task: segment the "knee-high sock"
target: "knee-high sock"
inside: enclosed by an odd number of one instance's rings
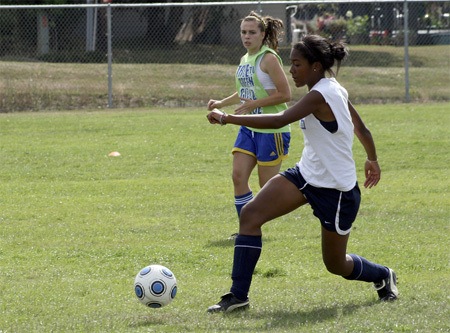
[[[350,280],[356,280],[368,282],[378,282],[387,277],[389,273],[389,271],[387,267],[371,262],[364,258],[355,254],[348,254],[352,257],[354,264],[353,272],[348,276],[343,278]]]
[[[230,290],[238,299],[245,300],[247,297],[250,287],[254,270],[259,259],[262,248],[262,240],[261,236],[254,236],[238,235],[235,241],[234,256],[232,275],[232,286]]]
[[[235,202],[236,210],[239,217],[240,215],[240,213],[243,206],[253,198],[253,194],[252,191],[249,192],[243,195],[235,196]]]

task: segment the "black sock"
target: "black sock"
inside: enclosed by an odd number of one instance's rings
[[[233,284],[230,290],[239,300],[246,300],[252,279],[252,276],[256,265],[259,259],[262,248],[262,236],[254,236],[238,235],[235,241],[234,256],[232,275]]]
[[[387,267],[371,262],[364,258],[355,254],[348,254],[352,257],[354,264],[354,268],[352,273],[348,276],[343,278],[350,280],[355,280],[369,282],[379,282],[385,278],[389,275],[389,271]]]

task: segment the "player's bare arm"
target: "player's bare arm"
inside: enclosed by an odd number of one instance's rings
[[[210,111],[214,109],[215,108],[222,108],[240,103],[240,100],[237,92],[235,92],[235,93],[221,100],[215,100],[211,99],[208,103],[206,108]]]
[[[239,115],[227,114],[217,109],[208,114],[207,117],[211,124],[230,124],[253,127],[260,128],[279,128],[292,123],[301,119],[312,113],[317,112],[318,108],[317,105],[322,105],[323,99],[322,95],[318,92],[312,91],[307,94],[298,102],[286,110],[277,114],[247,115]]]
[[[348,103],[350,112],[354,126],[354,130],[355,134],[363,146],[365,150],[367,155],[367,159],[365,162],[365,180],[364,185],[367,189],[377,185],[381,177],[381,169],[378,163],[376,149],[374,141],[370,131],[365,125],[358,113],[352,104],[350,102]]]

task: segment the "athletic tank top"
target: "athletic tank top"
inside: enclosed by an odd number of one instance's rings
[[[235,77],[237,90],[240,97],[254,100],[263,98],[269,96],[260,81],[257,74],[256,67],[257,59],[262,56],[267,52],[273,53],[278,59],[281,65],[282,64],[282,60],[275,51],[264,45],[261,48],[259,52],[253,55],[245,54],[241,59],[240,65],[237,68]],[[286,103],[255,109],[252,113],[255,114],[263,114],[278,113],[288,108]],[[248,128],[254,132],[269,133],[275,133],[290,132],[290,124],[278,129],[264,129]]]
[[[308,183],[316,187],[325,188],[333,188],[342,191],[349,191],[356,185],[356,170],[353,158],[352,149],[354,134],[354,129],[348,105],[348,92],[333,78],[323,78],[311,89],[320,93],[330,107],[337,121],[337,131],[331,134],[312,113],[299,121],[304,135],[304,146],[301,158],[298,165],[303,176]]]

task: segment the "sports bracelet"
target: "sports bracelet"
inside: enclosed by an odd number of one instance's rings
[[[366,161],[370,163],[378,163],[378,160],[373,160],[375,161],[369,160],[367,157]]]
[[[219,122],[221,126],[226,125],[226,121],[225,123],[224,118],[228,115],[225,113],[223,111],[219,119]]]

